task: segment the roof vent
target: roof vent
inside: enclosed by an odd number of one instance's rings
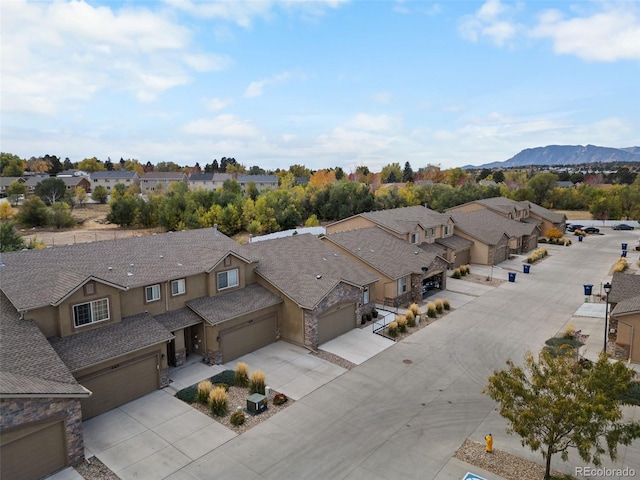
[[[417,254],[420,252],[416,251],[414,253],[415,255],[419,255]]]
[[[328,259],[325,257],[323,257],[323,260],[325,261]]]
[[[160,258],[163,259],[164,257],[164,255],[160,255]]]
[[[180,267],[184,265],[181,263],[176,263],[178,264],[176,265]]]
[[[110,271],[114,270],[113,269],[113,267],[109,266],[108,269]]]
[[[321,279],[322,277],[322,275],[318,274],[320,275],[316,275],[316,279]]]

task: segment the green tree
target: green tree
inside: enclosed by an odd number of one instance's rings
[[[129,227],[135,224],[137,217],[137,203],[135,198],[125,195],[111,201],[110,204],[110,210],[106,218],[111,223],[116,224],[121,227]]]
[[[106,168],[102,162],[95,157],[90,158],[86,158],[79,162],[77,166],[78,169],[83,171],[92,173],[93,172],[106,170]]]
[[[499,170],[493,173],[493,179],[496,183],[500,183],[504,182],[505,178],[503,171]]]
[[[551,458],[558,453],[566,462],[570,448],[576,448],[580,458],[597,466],[601,465],[601,456],[607,453],[612,460],[616,460],[618,444],[629,445],[634,438],[640,437],[640,422],[624,421],[620,398],[629,392],[634,373],[621,362],[610,363],[607,355],[601,354],[596,364],[579,363],[573,354],[554,356],[544,349],[537,360],[531,353],[526,354],[524,367],[516,366],[511,360],[507,361],[507,370],[494,371],[484,392],[499,403],[500,414],[509,422],[507,433],[520,435],[523,446],[527,445],[534,451],[540,451],[546,462],[545,480],[550,478]]]
[[[399,163],[395,162],[383,167],[380,173],[381,183],[394,183],[399,181],[403,177],[403,173]]]
[[[246,189],[246,193],[251,199],[255,201],[259,194],[259,192],[255,182],[251,181],[250,180],[247,184]]]
[[[106,203],[109,194],[107,190],[104,186],[100,185],[97,185],[93,190],[91,196],[92,200],[96,201],[102,204]]]
[[[413,182],[414,178],[414,173],[412,168],[409,162],[407,161],[404,166],[403,174],[402,177],[402,181],[405,182]]]
[[[51,210],[50,223],[58,229],[65,228],[69,228],[74,226],[76,222],[71,213],[71,208],[67,203],[61,202],[56,202],[51,205]]]
[[[43,180],[36,185],[34,193],[49,205],[53,204],[64,198],[66,191],[66,185],[62,179],[51,177]]]
[[[25,243],[22,237],[16,233],[15,224],[12,222],[0,222],[0,250],[3,252],[18,251],[25,248]]]
[[[125,195],[126,191],[126,185],[122,183],[118,183],[114,185],[114,186],[111,190],[111,199],[117,199]]]
[[[24,173],[27,167],[27,162],[22,159],[16,155],[10,153],[2,152],[0,154],[0,172],[3,177],[21,177]]]
[[[25,196],[27,192],[27,188],[22,182],[18,181],[13,181],[7,188],[7,196],[9,201],[13,206],[17,205],[19,200],[21,196]]]
[[[549,195],[550,190],[555,187],[557,180],[557,175],[548,172],[544,172],[536,175],[529,180],[527,186],[529,188],[534,192],[534,203],[542,206],[546,201]]]
[[[83,187],[77,187],[75,190],[75,197],[78,204],[79,204],[81,208],[86,202],[88,198],[88,195],[86,191]]]
[[[45,226],[49,224],[49,212],[44,202],[38,196],[34,196],[26,199],[21,207],[19,212],[16,216],[16,221],[22,225],[29,227]]]

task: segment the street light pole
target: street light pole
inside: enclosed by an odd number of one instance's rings
[[[612,288],[611,284],[608,281],[604,286],[605,294],[606,292],[605,314],[604,342],[603,351],[606,355],[607,350],[608,330],[608,318],[609,306],[608,308],[609,302],[609,294]]]

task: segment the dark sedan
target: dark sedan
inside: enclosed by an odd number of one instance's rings
[[[601,231],[598,228],[594,227],[587,227],[582,229],[585,233],[592,234],[597,234]]]
[[[627,224],[617,224],[612,227],[613,230],[634,230],[634,227]]]
[[[566,230],[570,232],[574,232],[576,230],[581,230],[585,227],[583,225],[575,224],[569,224],[566,226]]]

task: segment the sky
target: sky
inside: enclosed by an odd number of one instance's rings
[[[595,145],[620,148],[640,145],[640,2],[636,1],[373,1],[204,1],[186,0],[130,1],[0,1],[0,149],[27,159],[48,154],[77,161],[94,156],[101,160],[136,159],[143,163],[174,162],[182,166],[203,165],[231,156],[243,165],[274,169],[299,164],[314,170],[339,166],[349,173],[364,164],[375,172],[391,162],[410,163],[414,170],[432,164],[444,169],[507,160],[523,149],[549,145]]]

